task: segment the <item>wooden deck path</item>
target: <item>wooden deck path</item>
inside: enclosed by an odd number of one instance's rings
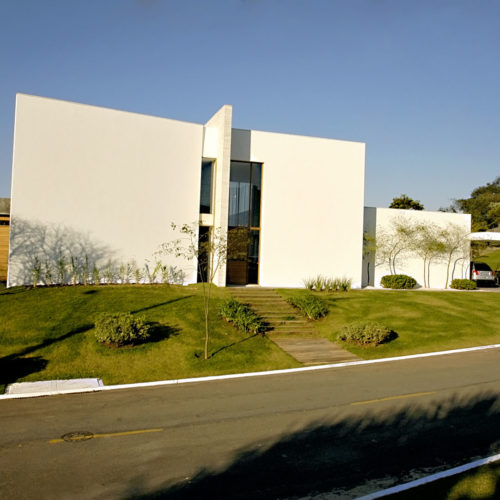
[[[241,302],[249,304],[255,312],[261,316],[271,329],[267,334],[270,339],[291,356],[304,365],[315,365],[359,360],[359,358],[326,339],[317,337],[313,323],[305,318],[273,289],[256,287],[231,287],[231,292],[234,297]]]

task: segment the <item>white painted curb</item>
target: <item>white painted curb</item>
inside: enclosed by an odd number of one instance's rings
[[[17,399],[33,397],[90,392],[99,392],[113,390],[149,387],[214,381],[252,377],[298,373],[353,366],[366,365],[430,357],[464,353],[485,350],[500,348],[500,344],[492,344],[494,345],[481,346],[443,351],[417,354],[404,356],[385,358],[319,365],[288,369],[241,373],[222,375],[191,378],[127,384],[112,385],[86,389],[59,390],[35,393],[15,394],[8,394],[0,395],[0,400],[9,399]]]
[[[420,479],[386,489],[357,498],[356,500],[373,500],[408,490],[422,485],[465,472],[472,469],[495,462],[500,460],[500,453],[486,458],[477,460],[476,460],[460,466],[444,471],[430,475]]]

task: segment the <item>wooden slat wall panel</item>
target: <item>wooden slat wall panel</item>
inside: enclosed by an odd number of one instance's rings
[[[9,235],[10,225],[0,225],[0,281],[5,281],[7,278],[8,261],[9,239]],[[9,217],[1,217],[2,220],[9,220]]]

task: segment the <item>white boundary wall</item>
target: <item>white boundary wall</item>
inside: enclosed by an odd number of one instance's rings
[[[81,259],[87,253],[91,261],[97,260],[102,266],[109,259],[119,262],[134,260],[141,266],[148,260],[154,264],[154,253],[160,244],[173,238],[169,223],[192,223],[199,219],[200,171],[202,153],[203,125],[20,94],[17,98],[16,106],[12,190],[12,227],[10,244],[9,285],[31,283],[33,258],[56,260],[59,252],[77,254]],[[164,262],[184,268],[188,282],[196,281],[195,263],[163,258]]]
[[[471,216],[467,214],[457,214],[441,212],[364,207],[364,232],[379,241],[392,231],[392,221],[406,221],[411,224],[429,224],[444,229],[453,226],[460,228],[465,234],[470,233],[471,225]],[[406,274],[415,278],[420,286],[424,286],[423,271],[424,266],[423,259],[413,252],[404,251],[396,258],[396,274]],[[363,257],[363,286],[369,285],[379,287],[382,276],[391,273],[387,263],[380,263],[380,258],[374,252]],[[444,258],[431,260],[429,288],[445,288],[447,263]],[[468,278],[469,258],[455,260],[459,257],[458,252],[453,258],[449,273],[448,286],[453,278]]]
[[[267,132],[233,129],[231,158],[235,160],[263,162],[259,285],[267,286],[304,287],[303,279],[320,274],[329,277],[351,277],[354,287],[361,287],[362,242],[364,187],[365,146],[361,143]]]

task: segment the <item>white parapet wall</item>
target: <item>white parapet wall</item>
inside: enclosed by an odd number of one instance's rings
[[[109,260],[115,264],[133,261],[140,267],[147,263],[154,266],[159,245],[174,238],[169,223],[192,223],[199,219],[200,169],[203,141],[203,125],[20,94],[17,98],[16,106],[12,190],[12,228],[10,242],[9,285],[32,283],[34,262],[38,259],[43,267],[46,262],[52,262],[54,276],[57,272],[57,262],[62,254],[68,267],[71,255],[83,262],[86,257],[99,265],[102,274]],[[163,257],[163,262],[184,269],[187,283],[196,281],[196,263]]]
[[[471,216],[467,214],[458,214],[439,212],[365,207],[364,224],[365,246],[363,258],[363,286],[371,285],[379,288],[382,276],[389,274],[405,274],[413,277],[421,287],[445,289],[454,278],[467,278],[470,258],[470,245],[467,237],[471,229]]]
[[[236,160],[262,162],[262,193],[259,285],[267,286],[304,287],[303,280],[320,274],[327,277],[350,278],[354,287],[361,287],[365,149],[364,143],[249,130],[233,129],[231,159]]]

